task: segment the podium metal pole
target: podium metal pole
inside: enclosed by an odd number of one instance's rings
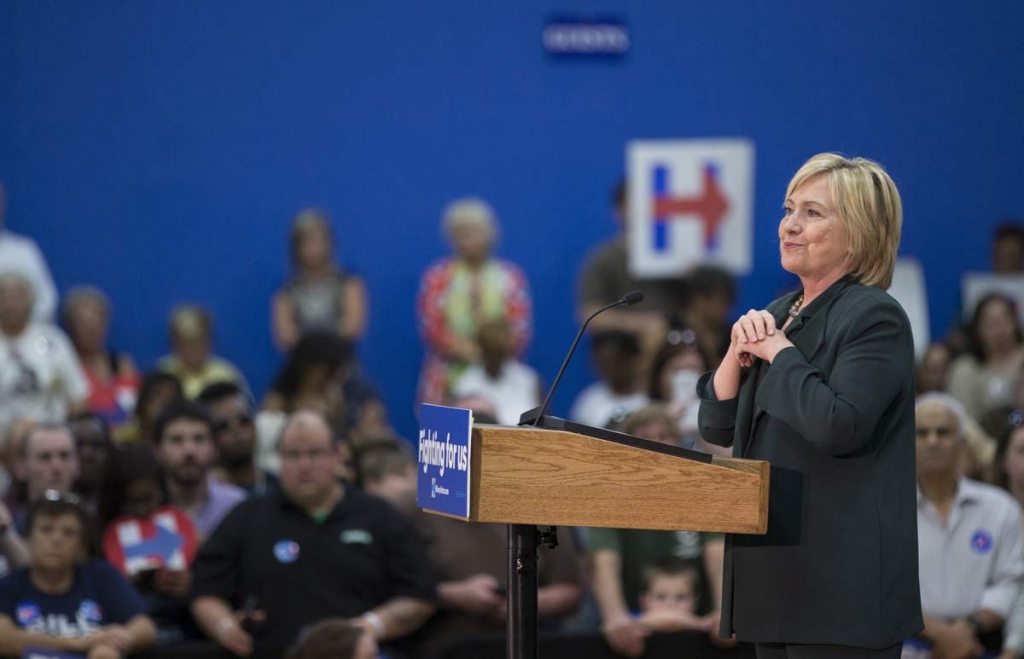
[[[540,536],[538,528],[532,525],[508,524],[507,604],[507,622],[506,659],[536,659],[538,652],[537,630],[538,598],[537,552]]]

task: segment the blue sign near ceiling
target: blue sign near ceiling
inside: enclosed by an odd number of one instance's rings
[[[630,45],[629,28],[624,21],[612,18],[602,18],[586,16],[559,16],[548,21],[542,35],[542,42],[545,49],[549,54],[557,56],[622,56],[629,52]]]

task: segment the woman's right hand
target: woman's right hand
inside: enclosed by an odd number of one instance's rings
[[[734,324],[731,331],[731,339],[727,357],[735,360],[741,368],[748,368],[752,366],[755,358],[747,348],[749,346],[775,334],[777,329],[774,316],[768,311],[751,309],[748,313],[740,317]]]

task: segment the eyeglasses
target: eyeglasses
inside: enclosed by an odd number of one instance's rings
[[[81,499],[77,494],[71,493],[63,493],[55,489],[48,489],[43,492],[42,497],[43,499],[54,502],[62,502],[69,503],[73,505],[78,505],[81,503]]]
[[[253,421],[252,415],[246,413],[242,413],[232,417],[214,420],[213,427],[214,432],[218,434],[228,429],[234,425],[240,427],[248,427],[252,425]]]

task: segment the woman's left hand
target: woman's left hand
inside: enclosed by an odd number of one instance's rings
[[[793,345],[782,330],[775,327],[774,318],[766,311],[751,310],[736,322],[742,332],[740,342],[737,346],[737,352],[745,353],[764,360],[770,363],[780,351]]]

